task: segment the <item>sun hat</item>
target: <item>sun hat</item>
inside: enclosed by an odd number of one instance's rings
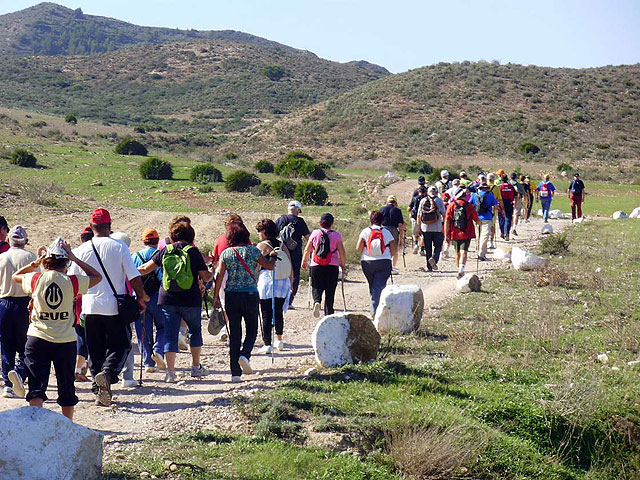
[[[102,208],[98,208],[92,213],[90,223],[95,225],[110,224],[111,220],[110,214],[107,209]]]
[[[143,232],[141,240],[142,239],[143,242],[153,239],[159,239],[159,234],[156,229],[148,228]]]
[[[457,200],[462,198],[466,193],[466,189],[462,188],[459,188],[454,194],[455,199]]]
[[[422,175],[418,177],[418,182],[420,185],[424,185],[426,181],[424,175],[423,177]]]
[[[431,194],[437,194],[437,188],[434,186],[430,186],[428,189],[428,193]]]
[[[468,174],[464,171],[460,171],[459,175],[462,179],[462,177],[466,177],[467,175]]]
[[[28,238],[26,230],[23,226],[17,225],[10,229],[8,237],[12,242],[18,244],[22,244],[22,245],[26,243]]]
[[[46,258],[52,258],[57,259],[64,258],[68,258],[67,253],[62,247],[61,245],[65,240],[59,236],[52,243],[46,250]]]
[[[299,201],[295,200],[293,200],[289,202],[288,207],[289,209],[296,208],[301,212],[302,210],[302,205]]]
[[[547,172],[544,176],[545,179],[550,179],[550,174],[548,173]]]
[[[397,197],[394,195],[389,195],[387,199],[387,203],[397,203]]]
[[[445,169],[446,170],[442,170],[440,173],[441,178],[448,177],[449,175],[449,171]]]

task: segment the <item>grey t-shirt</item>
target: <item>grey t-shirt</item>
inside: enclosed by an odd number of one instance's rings
[[[430,197],[434,202],[437,210],[439,214],[438,219],[435,223],[427,224],[421,223],[421,231],[426,232],[442,232],[442,220],[446,212],[446,208],[443,201],[438,197]],[[422,199],[420,203],[418,208],[417,219],[420,220],[421,213],[422,209],[425,199]]]

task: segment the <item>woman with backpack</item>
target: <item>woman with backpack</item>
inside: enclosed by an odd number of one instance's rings
[[[359,236],[356,248],[361,252],[361,265],[364,274],[368,282],[371,299],[371,309],[373,314],[375,314],[381,294],[391,273],[392,263],[392,257],[397,249],[392,233],[382,227],[383,215],[380,211],[375,211],[370,214],[370,226],[362,230]]]
[[[334,314],[334,299],[339,277],[339,265],[346,273],[346,258],[342,235],[333,229],[334,218],[330,213],[326,213],[321,216],[319,229],[314,230],[311,234],[304,252],[302,268],[306,269],[310,265],[309,271],[314,303],[313,312],[314,317],[320,317],[320,308],[322,301],[322,294],[325,294],[324,315]]]
[[[550,174],[544,174],[544,179],[536,188],[536,202],[539,200],[541,204],[543,213],[543,219],[545,223],[548,223],[548,217],[551,204],[553,197],[554,197],[556,188],[550,181]]]
[[[474,222],[480,226],[481,223],[474,205],[466,201],[466,189],[460,188],[454,196],[454,200],[448,205],[445,217],[445,236],[447,240],[453,242],[456,252],[456,265],[458,269],[458,278],[463,278],[466,264],[468,250],[472,239],[476,237]]]
[[[274,272],[260,267],[257,285],[260,302],[260,308],[262,316],[262,337],[264,344],[258,353],[267,354],[272,353],[273,349],[284,350],[284,344],[282,339],[284,322],[284,308],[286,300],[290,296],[293,283],[293,270],[289,251],[284,244],[277,239],[279,232],[276,223],[269,219],[263,219],[255,226],[261,241],[256,245],[264,257],[268,257],[274,252],[277,256]],[[272,343],[272,330],[275,326],[276,341]]]
[[[426,253],[427,270],[430,272],[437,270],[437,264],[439,260],[444,241],[443,224],[442,220],[446,211],[444,203],[437,195],[437,187],[431,186],[428,191],[428,195],[422,199],[418,208],[418,217],[419,227],[423,237]]]

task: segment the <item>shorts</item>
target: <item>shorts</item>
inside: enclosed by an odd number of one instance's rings
[[[461,250],[468,251],[471,243],[471,239],[468,239],[464,240],[453,240],[452,242],[454,246],[457,253],[459,253]]]
[[[419,236],[420,235],[419,228],[419,223],[416,218],[411,218],[412,231],[412,235],[415,237]]]
[[[523,205],[522,198],[518,197],[518,198],[515,203],[514,214],[517,214],[522,215],[523,213]]]
[[[201,347],[203,343],[201,325],[201,307],[192,307],[168,305],[160,305],[165,325],[165,341],[164,352],[179,352],[178,343],[178,336],[180,327],[181,319],[185,321],[189,329],[190,337],[190,347]]]
[[[384,226],[383,224],[383,228],[387,229],[392,235],[397,246],[399,242],[399,232],[397,227],[388,226]]]

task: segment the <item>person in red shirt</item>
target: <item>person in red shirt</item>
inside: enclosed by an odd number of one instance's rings
[[[501,236],[505,241],[509,241],[509,236],[511,229],[514,207],[514,202],[517,197],[517,190],[513,185],[509,183],[507,175],[504,174],[500,177],[502,182],[499,186],[501,194],[504,210],[499,216],[499,224],[501,232]]]
[[[9,234],[9,229],[8,224],[4,216],[0,216],[0,253],[3,253],[9,250],[10,246],[7,240],[8,232]]]
[[[466,189],[460,188],[454,193],[455,200],[448,205],[445,217],[445,237],[448,242],[452,242],[456,250],[456,265],[458,268],[458,278],[463,277],[467,258],[467,253],[472,239],[477,237],[474,222],[479,226],[481,223],[474,205],[466,201]]]

